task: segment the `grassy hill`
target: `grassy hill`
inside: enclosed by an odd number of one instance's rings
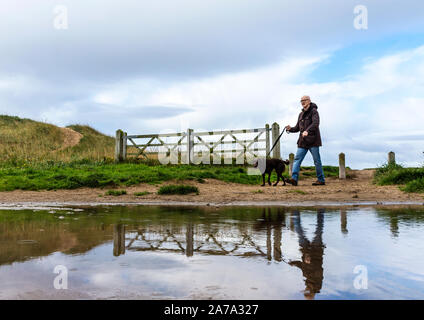
[[[245,184],[261,184],[261,177],[256,175],[248,175],[246,167],[242,165],[201,165],[197,166],[189,165],[159,165],[158,161],[151,161],[141,160],[118,164],[113,163],[115,143],[114,138],[100,133],[89,126],[79,125],[71,125],[65,128],[61,128],[54,125],[16,117],[0,115],[0,191],[9,191],[18,189],[27,190],[73,189],[83,187],[129,186],[141,183],[160,183],[171,180],[181,181],[188,180],[194,180],[202,183],[208,178]],[[300,178],[315,176],[315,167],[302,167]],[[338,177],[338,167],[324,166],[326,176]],[[270,179],[274,182],[276,178],[275,172]],[[287,171],[284,175],[288,177]]]
[[[97,160],[108,158],[112,159],[114,155],[114,138],[103,134],[88,126],[80,125],[72,125],[67,127],[69,130],[50,124],[12,116],[0,115],[0,163],[7,163],[11,164],[28,163],[51,161],[63,161],[65,162],[84,159]],[[77,143],[74,146],[72,140]]]

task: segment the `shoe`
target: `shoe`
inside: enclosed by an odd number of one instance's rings
[[[312,183],[313,186],[324,185],[325,185],[325,182],[322,182],[318,180],[316,182]]]
[[[286,180],[286,182],[293,185],[293,186],[297,186],[298,184],[299,183],[295,180],[291,178],[291,179]]]

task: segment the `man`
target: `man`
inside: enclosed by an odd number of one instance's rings
[[[319,147],[322,145],[319,127],[319,115],[317,109],[318,108],[316,104],[312,103],[309,96],[303,96],[301,99],[301,103],[303,108],[298,118],[297,125],[292,128],[289,124],[285,127],[288,132],[300,132],[299,138],[297,142],[298,148],[294,161],[292,172],[292,178],[286,181],[297,187],[299,174],[301,163],[309,150],[312,154],[316,170],[317,181],[311,184],[315,186],[325,185],[325,179],[320,158]]]

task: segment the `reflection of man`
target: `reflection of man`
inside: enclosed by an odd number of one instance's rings
[[[323,276],[323,258],[325,246],[322,241],[322,237],[324,218],[324,209],[319,209],[317,213],[317,222],[314,239],[310,242],[305,235],[301,224],[299,211],[295,210],[292,214],[291,220],[294,225],[295,232],[298,233],[300,250],[302,253],[302,261],[290,261],[289,264],[296,266],[301,269],[304,277],[306,287],[304,293],[305,299],[313,299],[316,293],[319,293],[322,286]]]

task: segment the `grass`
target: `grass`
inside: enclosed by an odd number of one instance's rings
[[[256,190],[251,192],[255,193],[259,193],[257,194],[264,193],[264,191],[260,189]]]
[[[51,161],[60,162],[66,162],[84,159],[94,160],[113,159],[114,155],[114,138],[105,135],[86,125],[71,125],[67,127],[83,135],[79,143],[75,146],[64,148],[63,144],[65,137],[63,129],[54,125],[42,122],[5,115],[0,115],[0,150],[1,158],[0,162],[4,165],[19,165]]]
[[[137,196],[144,196],[150,194],[151,194],[151,192],[145,191],[141,192],[135,192],[134,195]]]
[[[127,194],[126,190],[108,190],[105,194],[105,195],[118,196],[125,195]]]
[[[228,182],[253,185],[261,183],[261,176],[247,174],[244,166],[229,165],[155,165],[151,162],[126,163],[116,164],[108,160],[97,161],[89,160],[77,160],[72,162],[50,161],[35,163],[26,163],[14,165],[0,163],[0,191],[10,191],[18,189],[25,190],[44,190],[73,189],[84,187],[97,188],[127,186],[143,183],[156,184],[171,180],[204,182],[204,179],[215,179]],[[272,182],[276,181],[275,172],[271,178]]]
[[[309,194],[307,192],[300,190],[290,190],[286,192],[291,193],[295,193],[303,195]]]
[[[228,182],[252,185],[261,184],[261,176],[255,175],[247,175],[245,167],[234,165],[223,165],[219,166],[205,165],[156,165],[151,161],[146,162],[114,164],[111,160],[96,161],[92,160],[76,160],[71,162],[49,161],[36,163],[8,164],[0,163],[0,191],[10,191],[18,189],[25,190],[43,190],[74,189],[82,187],[98,188],[113,187],[124,187],[142,183],[157,184],[170,180],[181,181],[195,181],[202,183],[207,179],[215,179]],[[275,172],[271,177],[272,182],[276,181]]]
[[[0,114],[0,191],[25,190],[45,190],[74,189],[82,187],[98,188],[113,187],[124,187],[142,183],[159,184],[165,181],[174,180],[180,182],[189,180],[204,184],[207,179],[216,179],[221,181],[252,185],[261,184],[261,176],[247,174],[247,167],[242,165],[160,165],[158,159],[138,160],[131,160],[126,163],[118,164],[113,164],[114,150],[114,138],[103,134],[86,125],[71,125],[67,127],[79,133],[83,136],[77,145],[64,148],[63,144],[65,136],[63,129],[51,124]],[[301,167],[300,179],[315,175],[315,167]],[[338,171],[337,167],[324,166],[325,176],[335,176],[334,172]],[[275,182],[277,178],[275,172],[271,176],[271,181]],[[284,173],[284,177],[288,177],[288,173]]]
[[[159,188],[158,193],[159,195],[163,195],[176,194],[183,195],[193,193],[199,194],[199,190],[196,186],[184,185],[167,185]]]
[[[403,166],[396,164],[386,164],[378,168],[377,168],[374,179],[374,182],[379,185],[398,185],[402,191],[411,192],[416,192],[420,193],[424,192],[424,167],[418,168],[404,168]]]

